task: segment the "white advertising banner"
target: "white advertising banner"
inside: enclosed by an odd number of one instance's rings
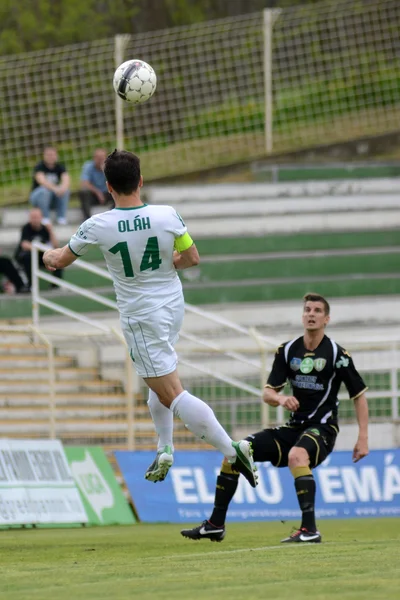
[[[61,442],[56,440],[39,440],[35,441],[17,440],[0,440],[0,525],[79,523],[88,523],[88,518],[65,456]]]

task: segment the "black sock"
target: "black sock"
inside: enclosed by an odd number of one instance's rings
[[[312,474],[308,475],[302,476],[295,478],[295,487],[300,508],[302,512],[302,520],[301,527],[306,529],[311,532],[316,532],[315,511],[315,501],[316,485]]]
[[[238,484],[239,474],[228,474],[221,472],[217,479],[214,507],[213,511],[209,520],[214,526],[222,526],[224,525],[229,504],[235,494]]]

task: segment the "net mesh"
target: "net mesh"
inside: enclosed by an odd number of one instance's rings
[[[144,177],[154,179],[261,157],[266,154],[265,117],[265,40],[271,41],[272,107],[272,152],[281,152],[397,130],[400,113],[400,73],[398,68],[400,17],[400,4],[395,0],[329,2],[285,9],[271,19],[271,27],[265,27],[262,12],[162,31],[131,36],[122,59],[143,58],[154,67],[158,76],[158,88],[151,101],[135,108],[124,103],[124,147],[141,154]],[[114,67],[114,39],[105,40],[0,58],[0,95],[2,107],[0,122],[3,157],[0,163],[0,200],[28,199],[32,167],[40,159],[44,144],[54,144],[76,183],[83,162],[91,157],[94,148],[100,145],[112,150],[116,143],[115,95],[111,84]]]

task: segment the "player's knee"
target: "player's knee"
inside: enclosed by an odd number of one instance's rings
[[[288,465],[291,470],[296,467],[305,466],[309,466],[310,460],[307,452],[304,448],[294,447],[290,451],[288,457]]]
[[[145,380],[151,390],[156,393],[161,404],[169,408],[174,400],[184,391],[182,385],[175,371],[173,373],[156,378],[146,378]]]
[[[174,399],[174,395],[170,393],[168,391],[166,392],[161,393],[159,392],[157,393],[160,403],[166,407],[166,408],[170,408],[171,405]]]
[[[40,186],[39,191],[37,195],[37,200],[39,204],[41,201],[50,202],[50,201],[52,197],[52,191],[48,189],[43,186]]]

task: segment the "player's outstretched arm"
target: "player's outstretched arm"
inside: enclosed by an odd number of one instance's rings
[[[73,263],[78,257],[71,251],[68,245],[67,245],[62,248],[44,251],[43,260],[46,268],[50,271],[54,271],[57,269],[61,269],[66,267]]]
[[[357,462],[364,457],[368,455],[369,451],[368,446],[368,415],[369,417],[367,399],[365,393],[362,393],[361,395],[354,399],[354,403],[357,420],[359,428],[359,433],[357,441],[353,451],[353,462]]]
[[[173,262],[176,269],[185,269],[199,264],[200,260],[199,254],[196,247],[194,243],[189,248],[185,250],[180,252],[174,250]]]

